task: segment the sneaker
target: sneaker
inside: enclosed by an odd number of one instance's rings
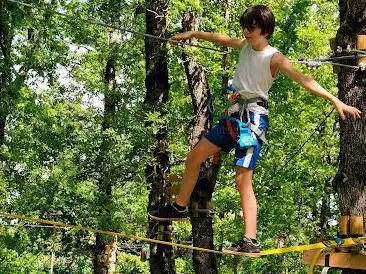
[[[189,221],[188,210],[186,206],[184,210],[180,210],[176,208],[173,203],[173,205],[167,205],[155,212],[152,212],[148,213],[149,217],[156,220],[161,221]]]
[[[260,250],[259,243],[255,240],[253,240],[245,236],[243,238],[236,243],[234,243],[228,250],[227,248],[227,253],[234,253],[232,254],[239,253],[245,253],[242,255],[253,256],[260,256]]]

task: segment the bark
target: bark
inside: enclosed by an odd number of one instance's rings
[[[160,112],[163,117],[164,114],[162,107],[167,100],[169,90],[168,77],[167,54],[166,43],[146,37],[145,42],[146,75],[145,84],[147,91],[145,101],[147,111],[155,111]],[[152,211],[162,207],[169,202],[168,200],[167,187],[168,187],[166,179],[169,172],[169,158],[167,138],[168,130],[163,126],[158,131],[155,136],[156,141],[155,145],[151,148],[153,159],[145,168],[146,179],[150,189],[148,211]],[[165,37],[167,24],[166,20],[168,5],[168,1],[158,0],[147,0],[145,3],[146,33],[161,37]],[[156,246],[152,244],[150,246],[150,273],[175,273],[175,267],[172,247],[164,245],[160,245]],[[149,236],[153,238],[158,227],[158,222],[149,219]],[[172,225],[168,221],[165,226]]]
[[[104,113],[102,127],[102,142],[97,162],[100,169],[100,176],[98,184],[97,202],[99,209],[99,228],[108,230],[112,221],[113,212],[111,211],[112,205],[112,195],[113,181],[111,169],[112,167],[108,156],[109,152],[112,148],[112,142],[105,133],[110,128],[114,128],[114,119],[117,106],[120,98],[116,92],[115,68],[116,64],[116,55],[114,54],[115,46],[110,44],[112,49],[108,60],[105,69],[104,79],[106,88],[104,102]],[[96,234],[96,245],[95,243],[93,262],[95,274],[101,274],[114,273],[116,268],[117,244],[117,238],[100,234]]]
[[[327,191],[325,191],[322,198],[322,202],[320,212],[320,220],[319,227],[320,225],[319,235],[320,237],[324,237],[326,232],[329,228],[329,226],[328,222],[331,215],[330,206],[330,193]]]
[[[363,216],[365,222],[366,220],[366,125],[365,114],[366,84],[363,80],[366,76],[366,72],[362,71],[357,72],[342,68],[338,76],[339,94],[339,99],[346,103],[361,109],[363,118],[355,120],[349,119],[340,122],[340,162],[338,171],[333,183],[334,188],[338,196],[341,215],[348,215]],[[344,49],[349,45],[355,50],[355,47],[357,34],[366,34],[366,1],[339,0],[340,18],[340,27],[337,33],[336,44]],[[344,270],[343,273],[365,273],[361,271],[349,270]],[[349,60],[349,64],[356,64]]]
[[[197,144],[201,138],[212,126],[212,117],[208,110],[208,106],[210,94],[208,83],[206,76],[201,66],[194,60],[189,58],[184,51],[182,56],[192,100],[193,109],[195,116],[191,132],[189,142],[192,149]],[[214,166],[207,160],[201,167],[200,174],[195,188],[191,197],[191,202],[199,202],[199,208],[207,208],[207,201],[211,201],[213,192],[217,177],[218,170],[218,166]],[[214,249],[213,240],[213,236],[212,217],[200,213],[197,217],[191,216],[193,245],[210,249]],[[193,251],[193,260],[194,268],[196,273],[218,273],[216,262],[216,258],[214,254],[205,252]],[[194,30],[198,30],[198,20],[194,13],[184,13],[182,23],[183,31]]]

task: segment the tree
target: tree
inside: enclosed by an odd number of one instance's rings
[[[146,90],[145,102],[147,111],[157,113],[159,117],[164,117],[163,105],[167,102],[169,89],[166,42],[155,40],[145,37],[145,46],[146,76],[145,82]],[[145,172],[146,178],[150,188],[148,211],[156,210],[162,207],[169,202],[167,192],[167,176],[169,172],[170,165],[169,161],[168,140],[167,142],[168,132],[166,125],[152,125],[157,128],[155,133],[156,143],[151,149],[152,155],[151,163],[147,164]],[[162,0],[149,0],[145,2],[146,33],[164,38],[167,30],[166,21],[169,2]],[[175,273],[173,254],[172,246],[166,246],[158,245],[156,252],[151,252],[150,257],[150,269],[151,273]],[[149,235],[154,235],[157,231],[157,222],[153,220],[149,220]],[[150,245],[150,250],[154,250],[153,245]],[[165,229],[169,223],[164,224]]]
[[[109,38],[109,46],[111,49],[105,68],[104,75],[105,90],[104,97],[104,112],[102,124],[102,139],[96,166],[100,169],[100,174],[98,182],[97,203],[100,212],[99,223],[100,229],[110,229],[112,221],[113,212],[112,207],[114,179],[112,156],[111,158],[109,154],[113,151],[113,141],[109,132],[116,127],[116,113],[118,104],[120,100],[120,96],[116,87],[116,80],[117,46],[120,41],[115,41],[116,33],[111,32]],[[96,234],[96,242],[94,252],[94,273],[99,274],[114,273],[116,268],[117,238],[100,234]]]
[[[202,67],[195,59],[185,52],[183,52],[182,56],[192,101],[194,117],[193,125],[190,133],[189,142],[191,149],[197,144],[202,137],[212,126],[213,119],[209,111],[209,103],[212,107],[212,101],[210,102],[211,95],[209,87],[208,81]],[[193,204],[198,204],[198,208],[208,208],[207,203],[211,201],[219,167],[218,165],[210,163],[210,161],[206,161],[201,167],[199,177],[195,188],[190,199],[192,232],[193,241],[193,245],[204,248],[213,249],[213,234],[212,217],[207,214],[203,214],[199,213],[195,216]],[[196,273],[217,273],[216,258],[214,254],[205,252],[193,251],[193,262]],[[197,14],[190,12],[183,13],[182,26],[183,32],[187,31],[198,30],[198,19]]]
[[[335,190],[338,195],[340,211],[342,216],[363,216],[364,228],[366,223],[366,183],[365,179],[366,169],[365,161],[366,157],[366,142],[364,134],[366,126],[365,118],[354,120],[350,119],[340,120],[340,162],[337,174],[333,182]],[[355,50],[357,42],[357,35],[366,34],[366,0],[359,1],[339,0],[340,24],[336,38],[336,45],[341,47],[345,50],[349,47]],[[346,103],[354,106],[363,111],[363,118],[365,109],[364,100],[366,92],[365,72],[360,70],[354,71],[344,68],[342,68],[338,76],[339,99]],[[363,273],[362,271],[348,270],[344,270],[343,273]]]

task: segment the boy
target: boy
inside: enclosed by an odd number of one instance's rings
[[[240,196],[245,229],[243,238],[231,247],[232,251],[248,253],[260,253],[259,245],[256,239],[257,205],[252,186],[252,177],[254,168],[259,156],[263,137],[268,129],[268,92],[276,75],[281,72],[294,81],[298,83],[312,93],[333,103],[343,120],[346,114],[355,118],[360,116],[361,112],[356,108],[346,105],[329,93],[310,77],[304,75],[295,69],[287,58],[276,49],[270,46],[268,41],[274,31],[275,23],[274,15],[269,8],[263,5],[256,5],[246,10],[240,18],[240,23],[245,38],[239,39],[231,38],[222,34],[191,31],[175,35],[173,39],[179,41],[195,38],[210,41],[223,46],[241,49],[239,59],[232,85],[236,91],[231,98],[232,106],[228,109],[229,114],[233,119],[222,119],[192,150],[187,157],[182,187],[175,203],[164,207],[156,214],[149,214],[151,218],[162,220],[182,220],[188,218],[187,206],[198,177],[200,166],[208,157],[222,150],[228,152],[235,147],[236,183]],[[230,126],[238,133],[238,123],[236,119],[248,122],[253,130],[252,136],[257,138],[257,145],[246,147],[239,146],[229,133]]]

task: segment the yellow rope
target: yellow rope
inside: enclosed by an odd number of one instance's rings
[[[343,243],[339,245],[337,244],[335,240],[329,241],[328,241],[327,245],[326,245],[321,242],[313,244],[295,246],[282,248],[272,249],[265,250],[261,251],[261,255],[266,255],[281,254],[290,252],[301,251],[305,251],[318,249],[322,249],[326,248],[330,246],[345,247],[351,247],[366,242],[366,237],[361,237],[357,238],[351,238],[343,239]]]
[[[143,241],[147,242],[178,247],[188,249],[199,251],[212,253],[224,255],[233,255],[220,251],[214,250],[197,247],[175,243],[157,240],[133,235],[129,235],[115,232],[108,231],[87,227],[46,220],[42,219],[19,215],[0,212],[0,216],[11,218],[20,219],[38,223],[41,223],[61,227],[87,231],[113,236]],[[260,253],[261,256],[265,255],[269,255],[280,254],[298,251],[302,251],[318,249],[323,249],[328,247],[322,243],[313,244],[294,246],[290,247],[273,249],[263,250]],[[360,243],[366,243],[366,237],[361,237],[359,238],[350,238],[344,239],[344,242],[337,246],[344,247],[349,247],[354,246]],[[330,244],[337,245],[336,241],[330,241]]]
[[[313,274],[315,266],[320,256],[323,252],[325,248],[324,248],[317,250],[314,254],[310,265],[309,267],[308,274]]]
[[[125,234],[97,229],[75,225],[41,219],[30,217],[19,215],[0,212],[0,216],[25,220],[40,223],[47,224],[59,227],[61,226],[73,229],[80,230],[89,231],[94,233],[98,233],[117,237],[138,240],[153,243],[174,246],[189,249],[206,252],[225,255],[226,253],[219,251],[213,250],[197,247],[180,244],[157,240],[138,236]]]

